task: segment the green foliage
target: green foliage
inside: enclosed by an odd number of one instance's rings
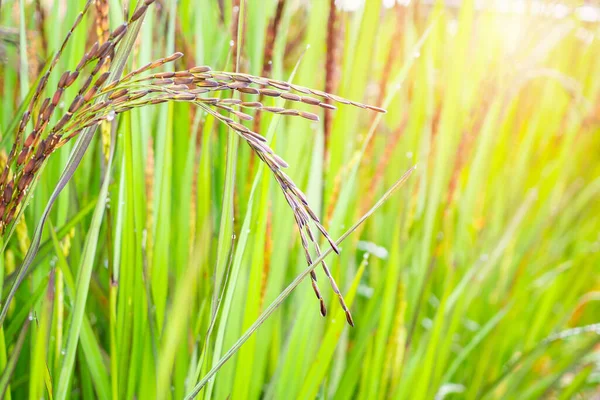
[[[327,1],[243,0],[167,0],[151,5],[138,32],[131,28],[112,61],[110,81],[179,50],[186,55],[160,71],[186,70],[205,63],[218,70],[262,75],[265,61],[271,65],[271,78],[322,90],[329,78],[334,93],[358,102],[387,108],[385,115],[342,105],[333,113],[330,133],[298,102],[290,118],[280,115],[285,99],[261,96],[263,108],[257,127],[273,150],[289,164],[288,172],[335,241],[352,226],[337,257],[323,240],[321,256],[313,254],[313,262],[325,259],[353,315],[355,327],[350,328],[318,262],[307,269],[300,235],[279,183],[235,129],[229,128],[207,100],[137,107],[112,121],[114,154],[108,159],[101,131],[86,130],[78,143],[67,143],[47,160],[22,216],[4,237],[0,262],[1,304],[7,313],[0,330],[0,390],[6,399],[99,399],[262,398],[401,399],[590,398],[597,394],[600,377],[600,232],[600,74],[600,25],[579,20],[575,11],[563,18],[536,15],[533,7],[518,15],[477,8],[473,0],[454,8],[413,4],[386,9],[379,0],[367,0],[363,10],[336,13],[336,76],[326,76],[328,20],[333,18]],[[0,1],[0,67],[2,160],[10,150],[22,112],[50,59],[87,1],[41,1],[43,19],[34,1]],[[95,38],[94,9],[78,26],[48,82],[55,89],[62,72],[72,71]],[[321,318],[308,274],[314,268],[329,314]],[[123,24],[122,2],[109,0],[110,28]],[[5,302],[23,263],[31,264],[10,305]],[[43,231],[36,231],[55,189],[60,192]],[[387,190],[416,163],[417,168],[392,198]],[[269,60],[264,60],[279,2],[282,6]],[[54,125],[77,93],[71,88],[51,121]],[[118,87],[141,91],[149,83],[133,79]],[[255,96],[236,94],[244,102],[259,101]],[[229,79],[212,71],[205,79]],[[228,99],[233,96],[216,92],[205,95]],[[584,2],[565,2],[568,10]]]

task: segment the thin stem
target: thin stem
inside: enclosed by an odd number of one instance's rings
[[[219,370],[239,349],[283,302],[300,283],[333,251],[333,247],[329,247],[308,267],[291,282],[281,293],[263,312],[257,319],[245,332],[225,354],[202,379],[184,399],[188,400],[195,398],[201,390]],[[395,184],[391,186],[388,190],[372,208],[368,211],[349,229],[334,243],[338,246],[367,219],[388,200],[391,195],[405,182],[416,168],[416,164],[408,170]]]

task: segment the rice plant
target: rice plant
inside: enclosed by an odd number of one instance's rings
[[[220,398],[437,398],[592,398],[600,394],[598,295],[600,170],[598,166],[600,80],[595,72],[600,61],[598,8],[579,2],[515,2],[483,4],[471,0],[455,5],[441,1],[140,0],[132,3],[115,0],[5,0],[0,3],[1,134],[0,225],[2,252],[0,259],[0,393],[2,398]],[[321,274],[331,291],[318,286]]]

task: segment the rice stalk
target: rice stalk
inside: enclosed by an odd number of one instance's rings
[[[340,54],[339,55],[340,30],[339,14],[334,0],[330,0],[329,15],[327,25],[327,39],[326,43],[327,49],[326,53],[325,76],[325,92],[331,93],[335,91],[338,81],[338,69]],[[331,134],[332,122],[331,109],[326,109],[324,113],[325,156],[325,160],[328,158],[329,144],[329,139]],[[330,105],[330,99],[325,102]]]
[[[261,76],[266,77],[271,77],[272,67],[273,53],[275,45],[275,41],[277,37],[286,1],[284,0],[278,0],[276,8],[275,14],[269,24],[266,35]],[[253,130],[257,132],[260,128],[261,114],[260,110],[257,110],[254,121]],[[263,95],[261,95],[258,102],[262,101]]]
[[[142,66],[110,84],[106,84],[110,73],[106,70],[129,26],[143,16],[154,0],[145,0],[127,21],[111,32],[107,32],[107,2],[96,1],[96,27],[99,38],[82,57],[75,69],[63,73],[53,94],[40,102],[47,86],[49,77],[61,56],[71,36],[92,4],[89,0],[77,18],[40,81],[16,131],[15,139],[0,179],[0,231],[3,235],[22,209],[24,200],[43,165],[53,153],[85,130],[113,120],[117,115],[133,109],[168,102],[183,102],[195,104],[237,133],[270,169],[294,215],[308,265],[312,264],[311,247],[318,258],[322,253],[313,229],[320,233],[335,252],[339,250],[300,189],[282,170],[289,165],[271,149],[264,137],[237,121],[250,121],[254,118],[244,111],[248,109],[302,118],[312,121],[320,120],[316,114],[291,108],[266,106],[252,96],[279,97],[293,103],[301,103],[329,110],[336,109],[331,103],[345,104],[378,112],[386,112],[381,108],[352,101],[329,93],[278,80],[235,72],[215,71],[205,65],[175,72],[144,73],[180,59],[184,55],[178,52]],[[49,126],[66,89],[76,84],[80,89],[55,125]],[[321,265],[345,313],[348,324],[353,325],[351,314],[326,263],[322,261]],[[326,315],[325,304],[317,286],[315,272],[311,271],[313,288],[320,303],[321,314]],[[34,121],[33,128],[23,140],[29,121]],[[236,92],[242,99],[234,98]],[[220,96],[226,92],[230,96]]]
[[[370,185],[364,200],[362,202],[362,209],[366,210],[373,200],[373,196],[384,178],[385,172],[388,168],[392,160],[392,158],[397,147],[406,130],[408,123],[408,114],[405,113],[399,126],[392,133],[389,144],[387,144],[384,152],[377,164],[374,176],[370,183]]]

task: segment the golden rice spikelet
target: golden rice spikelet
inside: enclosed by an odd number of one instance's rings
[[[65,236],[62,240],[60,244],[62,251],[65,257],[69,257],[70,251],[72,243],[72,239],[74,238],[75,234],[75,229],[74,227],[70,229],[70,231]]]
[[[8,248],[5,252],[4,257],[5,276],[7,276],[11,274],[15,271],[16,267],[15,256],[13,250],[9,249]],[[8,311],[9,315],[13,313],[15,308],[15,303],[14,301],[9,305],[9,309]]]
[[[6,165],[7,161],[7,155],[6,150],[2,149],[1,151],[0,149],[0,170],[3,170]]]
[[[25,254],[29,248],[30,244],[30,239],[28,233],[26,222],[24,217],[21,217],[16,225],[15,232],[17,236],[17,240],[20,251]]]

